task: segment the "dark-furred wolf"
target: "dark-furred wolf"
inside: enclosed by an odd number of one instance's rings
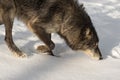
[[[76,0],[0,0],[0,24],[4,24],[5,26],[5,40],[9,48],[14,54],[15,55],[20,57],[24,57],[26,56],[15,44],[12,38],[12,29],[15,16],[16,17],[20,20],[24,22],[29,29],[34,33],[35,33],[37,37],[45,43],[45,45],[41,45],[37,47],[37,50],[41,52],[46,52],[51,55],[54,55],[52,51],[54,49],[55,45],[51,39],[51,33],[56,33],[60,35],[66,42],[69,47],[74,50],[78,50],[82,51],[87,54],[93,58],[98,59],[98,60],[102,59],[102,56],[100,51],[98,45],[99,40],[95,29],[89,16],[85,10],[82,4],[80,6]]]

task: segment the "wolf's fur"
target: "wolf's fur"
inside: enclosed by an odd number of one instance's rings
[[[18,17],[17,18],[25,23],[31,31],[35,33],[41,41],[42,40],[45,44],[46,45],[38,46],[37,50],[44,52],[48,52],[52,55],[54,55],[52,52],[55,46],[51,39],[51,33],[53,33],[54,32],[59,34],[73,50],[81,50],[89,54],[98,59],[101,59],[102,57],[102,56],[99,50],[98,45],[99,40],[98,39],[97,34],[94,28],[90,18],[89,16],[84,9],[83,5],[78,5],[78,3],[76,1],[72,0],[0,0],[0,23],[4,23],[5,25],[6,31],[5,40],[8,46],[16,55],[21,56],[25,56],[17,47],[14,43],[12,39],[12,28],[14,17]]]

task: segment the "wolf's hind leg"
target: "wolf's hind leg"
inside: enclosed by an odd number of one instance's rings
[[[15,56],[20,57],[25,57],[26,55],[21,52],[23,51],[20,51],[18,47],[14,44],[12,36],[12,33],[13,21],[10,17],[11,16],[7,13],[6,12],[3,16],[3,22],[5,25],[5,41],[8,47],[13,53]]]

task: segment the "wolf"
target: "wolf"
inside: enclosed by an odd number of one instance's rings
[[[52,51],[55,47],[55,45],[53,41],[51,39],[51,35],[52,33],[56,33],[60,35],[65,41],[68,46],[73,50],[78,51],[82,51],[91,57],[98,60],[102,59],[102,55],[101,53],[98,45],[99,41],[97,34],[89,15],[88,14],[82,4],[80,6],[76,0],[0,0],[0,24],[4,24],[5,26],[5,42],[7,43],[8,47],[14,54],[15,55],[20,57],[24,57],[26,56],[15,44],[12,38],[12,29],[15,16],[16,17],[26,25],[39,39],[45,43],[45,45],[39,45],[36,49],[40,52],[47,53],[54,56],[54,54]]]

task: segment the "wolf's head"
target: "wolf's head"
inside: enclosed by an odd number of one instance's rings
[[[66,22],[62,29],[62,36],[66,41],[69,46],[74,50],[80,50],[87,54],[93,58],[98,59],[98,60],[102,59],[102,56],[98,46],[99,40],[95,29],[89,16],[86,12],[83,6],[84,5],[80,5],[76,2],[72,2],[74,3],[71,3],[71,7],[70,7],[68,12],[71,12],[69,17],[68,16],[67,19],[63,22]],[[67,16],[67,14],[65,15]]]

